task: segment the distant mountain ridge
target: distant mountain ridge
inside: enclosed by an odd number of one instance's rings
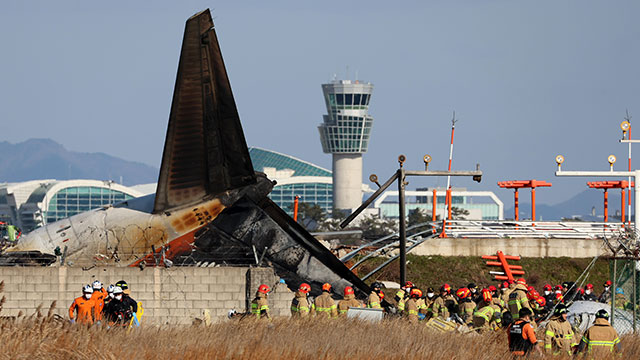
[[[119,183],[121,178],[124,186],[156,182],[158,177],[159,169],[145,164],[125,160],[102,153],[86,153],[70,151],[66,149],[60,144],[50,139],[30,139],[20,143],[14,144],[7,142],[0,142],[0,182],[17,182],[42,179],[55,179],[59,180],[80,179],[112,180]]]

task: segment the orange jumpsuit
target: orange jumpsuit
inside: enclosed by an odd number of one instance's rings
[[[104,301],[108,294],[104,288],[102,288],[98,291],[94,291],[91,297],[91,300],[95,302],[95,310],[94,314],[95,314],[94,320],[97,321],[102,321],[103,317]]]
[[[87,300],[84,296],[82,296],[75,299],[69,309],[69,315],[70,319],[74,319],[74,313],[77,308],[77,315],[76,319],[78,323],[87,324],[93,324],[94,318],[95,309],[96,309],[95,301],[91,299]]]

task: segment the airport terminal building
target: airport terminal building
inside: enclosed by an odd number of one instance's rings
[[[145,193],[134,188],[126,187],[111,181],[89,180],[38,180],[16,183],[0,184],[0,221],[18,225],[25,233],[38,227],[93,209],[144,195]]]

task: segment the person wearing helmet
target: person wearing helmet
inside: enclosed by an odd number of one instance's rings
[[[419,312],[425,316],[425,320],[429,320],[432,314],[431,313],[431,308],[436,298],[436,294],[434,289],[432,288],[434,287],[428,287],[426,293],[424,294],[423,301],[424,303],[419,310]]]
[[[409,297],[410,292],[411,290],[414,286],[412,282],[410,281],[406,281],[405,285],[399,289],[395,296],[394,297],[395,302],[396,300],[397,308],[398,312],[401,313],[403,312],[405,308],[405,304]]]
[[[597,298],[595,294],[594,293],[594,288],[593,284],[589,283],[585,286],[585,289],[583,299],[585,301],[597,301]]]
[[[95,280],[92,284],[93,293],[91,298],[95,303],[96,308],[95,311],[95,317],[94,319],[96,323],[100,324],[102,320],[103,316],[103,311],[105,304],[105,299],[108,295],[107,292],[103,287],[101,281]]]
[[[330,318],[337,317],[338,314],[337,307],[334,300],[331,295],[332,286],[328,283],[322,284],[322,294],[316,298],[312,307],[312,312],[315,312],[316,315],[325,318]]]
[[[546,353],[556,355],[566,355],[571,356],[573,347],[578,345],[571,325],[567,320],[568,309],[563,303],[556,306],[553,315],[545,328],[544,347]]]
[[[440,317],[443,319],[448,320],[450,317],[450,312],[446,304],[447,301],[450,301],[451,293],[451,286],[445,283],[441,288],[439,296],[435,298],[435,299],[430,308],[430,316],[435,318],[436,317]]]
[[[478,308],[478,310],[473,313],[472,322],[474,329],[481,333],[491,330],[497,330],[500,325],[502,314],[501,308],[499,306],[492,303],[487,303],[485,298],[482,303],[489,304]]]
[[[406,317],[408,318],[409,322],[414,323],[418,322],[419,316],[418,318],[418,313],[419,309],[418,308],[417,299],[422,298],[422,292],[420,289],[413,287],[409,295],[409,298],[406,302]]]
[[[69,315],[71,323],[77,322],[83,324],[91,325],[94,321],[96,308],[95,303],[92,299],[93,290],[91,285],[85,285],[82,289],[83,295],[75,299],[74,300],[69,309]],[[76,316],[73,315],[77,312]]]
[[[478,303],[482,300],[482,296],[476,284],[474,283],[470,283],[466,286],[471,291],[470,298],[473,302],[477,304]]]
[[[515,288],[515,283],[510,283],[506,281],[502,283],[500,287],[501,293],[500,299],[506,304],[508,304],[509,299],[509,295],[512,293]]]
[[[460,299],[459,304],[459,314],[463,321],[465,325],[471,325],[473,321],[473,314],[476,307],[476,303],[472,299],[472,295],[471,291],[467,288],[461,288],[456,291],[456,296]]]
[[[267,297],[270,290],[269,286],[265,284],[261,284],[258,288],[255,298],[251,301],[251,312],[255,317],[255,319],[270,319],[269,308]]]
[[[291,306],[291,314],[292,318],[301,317],[306,317],[310,314],[310,309],[307,297],[311,289],[310,285],[306,283],[302,283],[299,288],[295,293]]]
[[[619,309],[625,309],[629,307],[630,303],[627,299],[622,288],[618,287],[615,292],[615,307]]]
[[[537,340],[531,323],[532,319],[531,320],[532,313],[529,308],[521,308],[518,314],[518,320],[508,326],[507,330],[509,349],[511,353],[514,357],[525,357],[534,350],[540,353],[540,350],[537,346]]]
[[[339,316],[346,319],[349,308],[363,307],[363,304],[358,300],[355,297],[354,289],[350,286],[346,286],[344,290],[344,295],[343,299],[338,302],[337,307]]]
[[[493,297],[492,292],[488,289],[482,289],[480,292],[481,297],[479,302],[477,304],[476,308],[479,309],[489,305],[493,305]]]
[[[526,282],[524,278],[520,278],[516,281],[516,285],[513,291],[509,294],[508,308],[511,313],[514,320],[518,320],[519,312],[521,308],[527,308],[533,312],[533,310],[529,302],[527,295],[528,289],[527,291]]]
[[[583,352],[586,348],[589,355],[594,359],[609,358],[615,353],[621,353],[621,346],[619,337],[617,332],[611,325],[608,320],[609,318],[609,313],[604,309],[599,309],[595,315],[595,322],[584,334],[578,346],[577,351],[578,353]]]
[[[603,290],[602,294],[598,297],[598,301],[602,303],[610,303],[611,297],[611,288],[612,282],[608,279],[603,285]]]
[[[124,327],[128,326],[134,314],[137,310],[137,305],[134,301],[133,305],[136,305],[135,310],[124,294],[122,288],[116,286],[113,290],[114,297],[105,307],[105,319],[109,326],[119,326]]]
[[[382,308],[381,303],[381,299],[380,294],[382,294],[381,288],[383,287],[382,283],[378,282],[374,282],[371,286],[371,292],[369,295],[367,303],[367,308],[375,308],[380,309]]]

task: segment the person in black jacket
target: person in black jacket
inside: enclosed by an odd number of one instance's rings
[[[104,308],[105,318],[110,326],[128,326],[133,316],[137,311],[137,302],[128,296],[123,294],[122,288],[116,286],[113,291],[114,297]]]

